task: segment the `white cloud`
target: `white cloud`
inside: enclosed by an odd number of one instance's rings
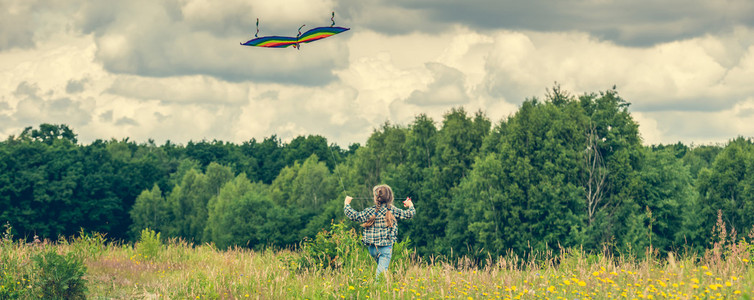
[[[288,31],[262,31],[259,35],[296,35],[296,29],[304,22],[312,20],[304,30],[317,26],[329,26],[330,9],[333,5],[328,1],[300,1],[291,5],[272,1],[247,3],[238,1],[222,2],[190,1],[155,1],[137,0],[102,6],[101,2],[85,2],[76,22],[84,31],[94,33],[97,48],[96,57],[109,72],[154,77],[164,77],[190,75],[208,75],[231,81],[255,81],[282,82],[309,85],[325,84],[333,79],[332,70],[342,67],[348,54],[343,44],[348,37],[349,32],[328,39],[328,43],[314,43],[303,45],[302,50],[253,48],[239,45],[254,36],[254,14],[270,16],[267,24],[284,24],[295,19],[300,19],[292,26],[286,26]],[[321,21],[314,23],[313,17]]]
[[[658,127],[658,123],[656,119],[650,117],[646,117],[644,113],[640,112],[635,112],[631,114],[633,118],[639,125],[639,129],[640,135],[644,144],[650,145],[654,145],[663,143],[663,136],[665,133]]]
[[[94,1],[63,0],[42,7],[36,2],[10,1],[9,9],[0,13],[0,25],[12,19],[39,20],[12,28],[0,26],[0,80],[0,135],[17,134],[23,127],[42,122],[70,122],[82,142],[111,137],[180,142],[203,139],[219,139],[237,142],[276,134],[286,140],[302,134],[319,134],[342,145],[365,141],[373,129],[386,121],[407,125],[421,112],[438,121],[453,106],[463,105],[469,113],[482,109],[495,122],[512,113],[526,97],[540,96],[556,81],[573,94],[595,92],[617,86],[621,96],[628,100],[646,143],[724,141],[737,135],[754,135],[746,124],[751,124],[754,69],[754,29],[738,22],[752,6],[737,0],[726,3],[739,8],[726,11],[738,20],[724,27],[730,30],[685,30],[689,20],[676,17],[681,13],[696,13],[700,8],[684,8],[664,21],[660,15],[628,16],[611,29],[588,20],[582,28],[563,26],[573,31],[545,32],[522,20],[521,26],[495,24],[483,14],[475,21],[470,13],[484,8],[485,1],[469,3],[470,7],[448,22],[439,20],[459,4],[451,2],[406,3],[373,1],[347,2],[331,0],[261,1]],[[330,11],[336,11],[336,24],[354,29],[321,42],[305,44],[301,50],[249,48],[237,44],[253,37],[256,17],[260,17],[260,35],[295,35],[297,26],[329,26]],[[628,47],[615,42],[634,40],[652,28],[635,23],[656,24],[660,31],[646,47]],[[575,23],[575,19],[546,19],[548,26]],[[625,2],[578,3],[605,9]],[[568,10],[561,12],[571,17],[583,16],[583,12]],[[18,33],[31,33],[32,39],[18,40]],[[537,7],[538,2],[517,8]],[[715,15],[724,9],[711,7]],[[488,12],[501,8],[498,2]]]
[[[741,97],[741,92],[751,90],[754,86],[749,78],[736,73],[749,72],[748,53],[743,53],[735,67],[726,68],[711,52],[718,52],[725,40],[710,36],[662,44],[647,48],[630,48],[595,39],[583,33],[500,32],[495,37],[495,46],[487,61],[487,75],[484,86],[491,95],[519,101],[526,97],[539,95],[544,88],[557,81],[567,89],[578,93],[604,90],[616,84],[620,93],[641,110],[664,110],[671,106],[682,110],[680,103],[688,105],[694,110],[708,110],[729,107]],[[719,102],[708,102],[708,98],[716,98]]]
[[[637,119],[640,124],[640,129],[643,135],[647,132],[650,139],[645,138],[645,142],[654,144],[659,143],[669,144],[680,141],[686,144],[712,144],[723,143],[738,136],[754,137],[754,127],[750,126],[754,123],[754,98],[751,97],[736,104],[731,108],[718,111],[700,111],[692,112],[672,111],[643,113]],[[659,140],[654,135],[657,131],[661,131]],[[649,130],[645,131],[645,125],[649,125]],[[663,128],[659,130],[651,127]]]
[[[0,12],[0,51],[11,48],[27,48],[34,45],[33,37],[34,29],[33,21],[29,16],[36,5],[36,1],[14,0],[7,1],[3,0]]]
[[[412,33],[391,36],[370,31],[355,32],[349,43],[351,57],[349,67],[336,73],[342,82],[358,90],[357,104],[364,110],[371,113],[363,117],[376,127],[388,120],[395,123],[406,124],[412,122],[415,116],[424,113],[438,121],[453,106],[464,104],[469,107],[487,109],[485,106],[500,102],[504,104],[504,99],[487,102],[488,98],[478,92],[478,86],[484,77],[484,61],[491,48],[492,39],[487,36],[462,27],[454,27],[447,31],[434,35],[422,33]],[[494,115],[502,115],[510,112],[508,107],[505,111]],[[509,105],[494,105],[497,110]]]
[[[371,112],[365,110],[354,101],[357,97],[357,91],[352,87],[342,84],[333,83],[327,86],[314,88],[308,87],[268,85],[256,85],[251,89],[256,92],[251,96],[252,100],[242,108],[234,134],[234,139],[243,141],[253,138],[260,139],[264,136],[276,135],[284,140],[289,140],[299,135],[315,134],[322,135],[335,142],[345,145],[364,139],[370,128],[366,118]]]
[[[663,1],[641,0],[554,1],[533,0],[527,1],[497,0],[485,0],[465,1],[445,0],[413,1],[355,1],[368,4],[349,4],[354,1],[342,1],[345,7],[355,11],[354,16],[368,15],[370,20],[363,23],[371,29],[394,34],[418,31],[435,33],[444,31],[451,24],[463,24],[479,31],[507,30],[548,32],[557,31],[578,31],[623,45],[646,46],[708,34],[719,34],[736,25],[753,26],[754,20],[750,17],[754,11],[754,3],[747,0],[669,0]],[[378,22],[372,21],[390,19],[394,16],[398,19],[393,22]]]
[[[190,76],[159,78],[152,78],[124,75],[117,78],[107,92],[130,98],[146,100],[157,100],[166,102],[208,104],[242,104],[248,101],[249,95],[248,84],[238,83],[230,83],[206,76]]]
[[[18,100],[14,113],[9,116],[15,119],[16,124],[25,124],[29,126],[45,123],[63,123],[76,126],[88,124],[91,119],[90,111],[93,107],[93,99],[80,99],[75,101],[70,98],[51,98],[53,93],[49,91],[45,92],[41,91],[35,84],[30,84],[26,82],[21,82],[14,93]]]
[[[469,97],[466,93],[464,85],[465,81],[465,77],[463,73],[458,70],[439,63],[432,62],[428,62],[425,67],[432,73],[433,81],[424,89],[414,90],[406,100],[409,103],[423,106],[432,105],[461,105],[465,104],[469,101]]]

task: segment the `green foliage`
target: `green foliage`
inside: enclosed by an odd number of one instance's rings
[[[11,225],[7,222],[4,226],[4,230],[0,240],[0,299],[16,299],[29,296],[30,291],[28,287],[31,282],[29,275],[32,273],[24,263],[18,254],[21,245],[14,243],[13,238]]]
[[[583,154],[586,137],[584,130],[589,119],[586,115],[581,103],[560,93],[544,102],[533,99],[524,103],[518,113],[510,117],[493,130],[499,141],[487,140],[489,154],[477,159],[468,176],[464,178],[455,190],[455,205],[451,206],[451,215],[447,233],[449,239],[454,241],[454,250],[467,255],[477,254],[483,257],[487,251],[494,255],[502,255],[511,248],[518,256],[534,251],[552,250],[559,245],[566,247],[583,243],[584,217],[588,213],[584,204],[581,174],[584,170]]]
[[[723,221],[740,232],[745,233],[754,228],[754,221],[751,217],[754,213],[754,141],[739,137],[728,144],[716,157],[710,169],[704,169],[700,172],[697,182],[697,186],[700,196],[699,209],[700,217],[703,221],[704,235],[698,242],[706,241],[710,236],[712,226],[716,224],[717,212],[721,211]]]
[[[645,223],[640,226],[646,229],[651,227],[652,249],[660,249],[663,255],[675,245],[682,245],[686,237],[691,236],[692,226],[687,217],[696,217],[693,209],[691,200],[699,197],[692,185],[692,176],[687,166],[683,165],[682,161],[676,158],[672,149],[647,151],[644,158],[645,162],[640,176],[641,182],[638,200],[638,204],[651,212],[652,218],[644,218]],[[651,246],[643,242],[647,241],[646,234],[642,234],[633,246],[642,249]],[[679,213],[685,211],[685,216]]]
[[[374,262],[369,259],[352,267],[344,266],[339,269],[305,269],[294,271],[285,263],[297,258],[303,252],[286,249],[257,251],[241,248],[220,251],[207,244],[171,243],[159,259],[148,263],[134,259],[134,250],[131,246],[109,247],[101,257],[87,262],[86,278],[87,298],[96,299],[235,299],[256,298],[289,299],[351,299],[470,298],[485,298],[484,294],[512,298],[571,298],[615,294],[615,285],[628,295],[642,295],[646,298],[661,298],[668,295],[688,294],[688,298],[711,298],[710,293],[721,294],[713,298],[737,299],[750,295],[754,282],[751,252],[726,252],[723,261],[706,257],[673,255],[644,260],[633,260],[575,248],[565,249],[557,254],[544,254],[545,261],[525,260],[512,254],[501,257],[492,257],[482,265],[463,259],[456,261],[439,258],[434,260],[411,260],[402,268],[400,260],[392,263],[387,281],[374,280]],[[15,243],[13,251],[1,252],[23,268],[0,271],[0,282],[6,282],[5,271],[21,283],[4,290],[0,283],[0,299],[55,299],[50,295],[43,295],[40,288],[36,288],[38,268],[30,258],[53,250],[64,253],[71,249],[69,245],[60,244],[41,247],[24,243]],[[399,250],[397,246],[393,251],[395,260]],[[749,246],[741,242],[741,249]]]
[[[140,237],[138,242],[136,245],[136,250],[144,259],[151,260],[158,258],[161,253],[165,248],[162,242],[160,233],[148,228],[144,228],[140,233]]]
[[[204,238],[207,221],[209,217],[209,211],[212,207],[213,203],[211,199],[217,196],[224,184],[233,178],[232,171],[229,167],[224,166],[214,163],[210,163],[205,173],[195,169],[191,169],[186,172],[181,180],[179,185],[175,186],[167,198],[167,205],[170,211],[168,221],[165,229],[170,236],[179,237],[183,237],[197,243],[205,242]]]
[[[35,268],[35,273],[33,285],[34,295],[42,299],[86,299],[87,285],[86,279],[82,278],[86,275],[86,267],[81,259],[69,252],[65,255],[59,255],[53,247],[32,257]]]
[[[701,170],[710,168],[717,156],[723,148],[721,145],[703,145],[701,146],[692,147],[685,151],[682,160],[684,165],[688,166],[693,178],[696,179],[701,171]]]
[[[140,151],[135,143],[98,140],[87,146],[75,144],[72,133],[68,133],[61,124],[57,133],[44,124],[40,130],[48,133],[36,134],[28,130],[18,139],[12,138],[0,144],[0,219],[11,221],[21,236],[30,237],[36,235],[49,238],[74,235],[81,227],[88,231],[105,232],[113,238],[123,238],[130,222],[128,211],[141,190],[158,182],[168,174],[166,163],[158,150],[146,144]],[[113,157],[116,152],[119,156]]]
[[[10,255],[7,248],[2,248],[0,252],[0,279],[0,299],[10,299],[29,298],[30,290],[28,287],[31,283],[30,278],[30,270],[26,270],[23,264],[21,264],[17,258]]]
[[[401,241],[393,244],[391,260],[390,265],[390,269],[394,272],[400,272],[406,270],[411,264],[411,260],[415,258],[416,252],[412,245],[412,242],[409,236],[405,236]]]
[[[133,222],[131,226],[131,231],[134,236],[144,228],[153,228],[163,232],[166,228],[164,228],[168,220],[169,212],[169,208],[166,200],[162,195],[162,191],[156,183],[151,190],[144,190],[136,199],[134,205],[130,211],[130,215]]]
[[[89,233],[85,233],[83,228],[81,228],[79,235],[71,239],[70,244],[73,250],[72,253],[82,260],[88,258],[96,259],[104,252],[106,239],[104,233],[99,233],[95,232]]]
[[[349,227],[343,220],[342,222],[332,224],[330,230],[323,230],[319,232],[313,240],[305,239],[301,245],[302,257],[286,263],[295,270],[324,269],[338,269],[342,267],[352,267],[367,260],[369,256],[354,229]]]
[[[412,238],[411,244],[421,256],[467,255],[477,260],[510,252],[523,256],[533,252],[580,246],[587,250],[608,249],[613,253],[641,256],[649,246],[660,254],[681,248],[702,253],[709,245],[718,210],[728,227],[738,232],[737,240],[754,227],[754,141],[741,136],[722,146],[688,146],[681,143],[643,147],[637,125],[628,110],[629,105],[614,89],[574,96],[555,85],[542,99],[532,98],[522,102],[520,109],[492,127],[490,120],[481,112],[471,114],[461,107],[451,109],[439,121],[419,114],[409,126],[386,123],[374,130],[363,146],[354,143],[345,150],[316,135],[295,137],[287,144],[274,135],[261,141],[253,139],[238,145],[217,140],[157,145],[152,141],[138,144],[128,139],[97,140],[88,145],[78,145],[75,132],[66,125],[41,124],[38,129],[27,128],[19,135],[0,142],[0,220],[12,222],[16,234],[30,240],[35,234],[45,238],[82,234],[70,243],[83,258],[98,256],[105,239],[82,232],[106,232],[109,239],[137,239],[145,227],[193,243],[215,243],[221,250],[236,246],[260,249],[267,247],[293,247],[307,236],[312,241],[322,229],[343,218],[342,200],[345,195],[357,197],[351,205],[358,209],[371,204],[371,189],[376,183],[389,183],[398,198],[412,197],[419,213],[401,227],[401,233]]]
[[[18,138],[25,140],[29,140],[41,142],[48,144],[52,144],[56,141],[64,141],[75,144],[77,141],[76,134],[65,124],[56,125],[44,123],[39,126],[39,129],[32,129],[32,127],[26,127]]]
[[[245,174],[241,174],[223,186],[214,203],[214,209],[210,212],[206,235],[212,239],[221,250],[233,246],[244,246],[260,250],[265,247],[281,245],[282,241],[289,240],[291,236],[295,236],[297,228],[292,224],[298,224],[294,216],[282,207],[277,205],[270,200],[268,187],[260,183],[252,183],[246,178]]]
[[[310,216],[319,213],[324,204],[335,196],[336,180],[329,170],[324,162],[320,162],[317,155],[313,154],[302,163],[296,163],[292,166],[284,168],[271,186],[272,192],[272,200],[282,206],[289,208],[300,208],[302,214]]]

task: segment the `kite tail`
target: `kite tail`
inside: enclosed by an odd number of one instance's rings
[[[259,29],[258,27],[259,23],[259,19],[257,17],[256,22],[256,29],[255,38],[259,37],[258,36]]]
[[[331,19],[332,23],[331,26],[332,28],[335,24],[334,17],[334,12],[333,10]]]

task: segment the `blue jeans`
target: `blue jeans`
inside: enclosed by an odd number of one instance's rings
[[[369,245],[368,248],[369,254],[374,258],[377,263],[376,277],[378,277],[382,272],[387,271],[391,259],[392,253],[392,245],[388,246],[381,246]]]

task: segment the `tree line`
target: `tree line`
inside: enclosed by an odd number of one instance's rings
[[[398,197],[412,197],[418,210],[415,219],[400,224],[401,239],[408,237],[420,255],[465,255],[481,257],[573,247],[631,255],[643,255],[646,249],[657,251],[702,251],[716,242],[753,237],[754,144],[750,138],[738,137],[723,145],[692,146],[681,144],[644,146],[626,101],[613,90],[574,96],[555,86],[542,98],[526,99],[517,112],[494,124],[481,112],[469,114],[462,108],[453,108],[438,122],[422,114],[406,125],[386,123],[375,129],[364,145],[352,144],[346,150],[317,135],[300,136],[284,144],[277,136],[235,144],[215,140],[173,144],[138,143],[128,140],[97,140],[87,145],[78,144],[76,134],[65,125],[43,124],[0,142],[0,221],[9,222],[21,237],[72,235],[80,230],[106,232],[110,238],[132,240],[142,228],[153,228],[168,237],[182,237],[197,243],[211,242],[222,248],[236,245],[258,249],[269,247],[290,247],[343,219],[342,202],[345,194],[358,198],[352,203],[358,210],[371,204],[371,187],[382,182],[391,186]]]

